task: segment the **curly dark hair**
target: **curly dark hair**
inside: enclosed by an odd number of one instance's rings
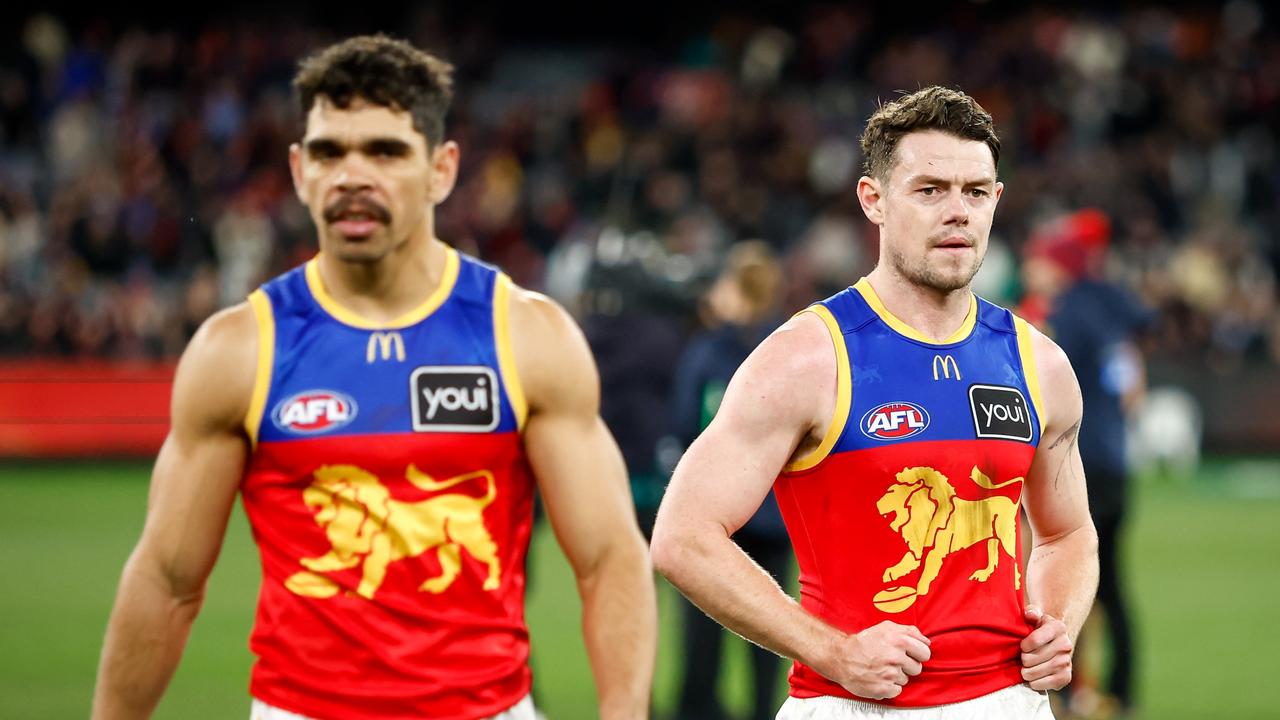
[[[984,142],[990,149],[994,164],[998,168],[1000,153],[1000,141],[995,132],[992,117],[970,96],[960,91],[938,86],[930,86],[881,105],[869,119],[861,138],[865,174],[885,182],[896,163],[896,149],[901,138],[909,133],[927,130],[938,130],[960,138]]]
[[[325,48],[303,60],[293,81],[293,85],[304,121],[319,96],[323,95],[340,108],[347,108],[356,97],[373,104],[411,113],[413,127],[425,136],[429,149],[438,146],[444,139],[444,122],[453,94],[453,65],[416,48],[407,42],[379,34],[353,37]]]

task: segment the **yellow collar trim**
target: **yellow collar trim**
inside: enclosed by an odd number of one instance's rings
[[[861,295],[874,312],[892,329],[907,338],[931,345],[948,345],[963,341],[971,334],[976,324],[977,312],[977,297],[970,292],[970,308],[960,327],[948,338],[940,340],[930,337],[912,327],[893,314],[886,308],[865,276],[853,286]]]
[[[305,275],[308,287],[312,295],[324,311],[342,323],[358,328],[374,330],[401,329],[418,323],[425,319],[441,306],[453,290],[459,273],[460,261],[456,250],[450,247],[445,247],[445,266],[439,285],[420,305],[403,315],[389,322],[381,322],[368,319],[344,307],[325,290],[320,274],[318,263],[319,255],[308,262],[305,269]]]

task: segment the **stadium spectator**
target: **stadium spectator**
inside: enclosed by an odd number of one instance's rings
[[[682,450],[688,447],[713,419],[729,381],[753,348],[781,323],[780,302],[785,293],[781,266],[766,243],[758,240],[735,244],[724,261],[724,268],[706,296],[707,329],[693,336],[676,366],[671,425]],[[676,717],[689,720],[722,720],[728,716],[716,691],[721,675],[725,630],[693,604],[682,598],[682,675]],[[769,495],[755,515],[734,535],[735,543],[782,585],[793,575],[793,554],[775,498]],[[752,720],[766,720],[777,715],[777,687],[783,666],[781,657],[753,643],[749,648],[751,664],[751,699],[747,716]]]
[[[1062,207],[1095,205],[1116,219],[1109,277],[1127,286],[1158,313],[1152,351],[1200,358],[1222,372],[1280,355],[1277,290],[1280,182],[1273,171],[1280,113],[1280,42],[1272,14],[1247,0],[1217,7],[1134,5],[1113,9],[956,9],[905,34],[882,35],[893,13],[827,5],[797,11],[775,24],[730,11],[710,25],[685,29],[683,50],[636,52],[626,43],[559,44],[553,54],[525,46],[488,54],[486,20],[461,14],[452,29],[434,15],[405,25],[440,41],[471,81],[456,108],[454,124],[469,149],[455,206],[442,213],[442,233],[456,245],[512,266],[516,280],[539,286],[545,256],[584,228],[677,235],[695,221],[727,237],[768,236],[790,263],[813,248],[803,239],[839,227],[813,219],[849,217],[861,272],[872,249],[850,196],[857,151],[850,133],[876,100],[897,89],[963,81],[1005,127],[1007,170],[1026,191],[1006,199],[994,235],[1017,239]],[[5,353],[178,354],[184,332],[181,295],[200,267],[227,274],[221,306],[241,287],[297,264],[313,252],[302,215],[279,168],[278,148],[291,137],[286,87],[292,60],[333,33],[321,20],[238,20],[181,24],[89,21],[39,14],[11,24],[0,68],[0,187],[23,197],[21,221],[0,207],[5,245],[22,245],[24,279],[0,273],[0,292],[24,328],[4,343]],[[125,282],[150,284],[160,314],[142,345],[101,337],[70,341],[85,317],[72,292],[124,304],[116,288]],[[249,193],[255,197],[256,233],[270,232],[271,257],[224,268],[213,229]]]
[[[1145,389],[1145,363],[1137,339],[1150,323],[1150,314],[1130,293],[1099,278],[1110,240],[1110,221],[1097,210],[1081,210],[1038,227],[1026,247],[1027,259],[1023,268],[1028,293],[1045,312],[1040,324],[1068,356],[1081,388],[1085,412],[1078,440],[1088,489],[1089,508],[1098,534],[1099,580],[1096,604],[1104,612],[1110,670],[1102,687],[1124,717],[1134,711],[1135,644],[1125,578],[1122,571],[1123,533],[1131,502],[1130,475],[1126,450],[1127,416],[1140,405]],[[1094,689],[1079,681],[1089,677],[1088,672],[1077,672],[1069,693],[1072,707],[1088,717],[1099,703]]]

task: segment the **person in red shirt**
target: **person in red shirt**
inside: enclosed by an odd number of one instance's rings
[[[125,568],[105,640],[92,710],[97,720],[150,716],[181,656],[238,492],[260,549],[264,572],[251,648],[257,656],[251,682],[254,720],[357,720],[424,718],[533,720],[528,635],[523,619],[524,563],[532,525],[532,498],[536,488],[577,577],[584,608],[584,638],[597,684],[600,718],[645,719],[655,653],[656,610],[651,572],[629,498],[622,456],[600,417],[597,370],[581,332],[563,309],[545,297],[519,288],[497,269],[455,251],[435,235],[434,209],[455,187],[460,148],[444,138],[444,119],[453,89],[450,65],[401,41],[364,35],[330,46],[304,62],[294,82],[306,120],[304,137],[289,150],[295,188],[318,230],[320,254],[205,322],[184,353],[174,383],[171,429],[154,467],[146,527]]]
[[[799,313],[760,344],[733,377],[716,417],[679,463],[658,514],[651,546],[655,566],[701,609],[746,638],[795,661],[780,718],[1041,720],[1053,717],[1045,691],[1063,687],[1070,680],[1073,645],[1098,585],[1097,539],[1089,511],[1077,439],[1082,410],[1080,389],[1063,351],[1019,317],[972,294],[969,284],[980,266],[1003,185],[996,179],[1000,145],[989,114],[962,92],[931,86],[883,105],[871,116],[862,139],[867,171],[856,188],[864,213],[880,230],[880,260],[873,271],[853,286]],[[801,602],[794,602],[731,538],[773,490],[798,558]],[[1021,562],[1020,509],[1025,509],[1036,539],[1027,564]]]

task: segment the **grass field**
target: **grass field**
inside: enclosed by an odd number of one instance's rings
[[[1279,707],[1280,623],[1276,611],[1280,588],[1280,479],[1276,462],[1217,461],[1190,484],[1153,479],[1142,484],[1136,515],[1130,527],[1129,569],[1140,634],[1140,684],[1146,719],[1275,718]],[[140,529],[144,510],[147,468],[132,464],[0,464],[0,576],[5,580],[0,595],[0,718],[7,720],[54,720],[87,716],[100,643],[120,569]],[[258,583],[257,559],[244,518],[238,509],[181,666],[156,717],[188,720],[247,718],[248,634]],[[578,627],[579,608],[571,574],[545,527],[535,536],[528,613],[532,633],[538,700],[551,719],[560,720],[594,717],[593,690]],[[655,701],[658,716],[670,709],[679,671],[674,597],[665,585],[661,594],[663,622]],[[720,691],[732,708],[744,707],[745,651],[740,642],[731,646],[730,672]]]

